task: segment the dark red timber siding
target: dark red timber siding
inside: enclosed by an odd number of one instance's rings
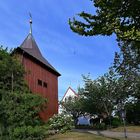
[[[55,114],[59,113],[58,112],[58,76],[60,76],[60,75],[56,70],[42,55],[32,35],[33,34],[29,34],[22,44],[21,46],[16,49],[16,52],[19,56],[24,67],[26,72],[25,76],[25,80],[26,80],[29,87],[32,92],[35,93],[39,94],[45,98],[48,98],[47,109],[40,113],[40,117],[45,121],[46,121]]]
[[[25,68],[26,73],[27,71],[25,78],[28,84],[28,85],[32,92],[41,94],[44,97],[48,99],[47,110],[41,113],[40,114],[43,119],[43,120],[47,120],[49,118],[53,115],[58,113],[58,80],[57,76],[48,71],[44,68],[43,67],[38,65],[37,63],[33,61],[29,58],[28,57],[24,57],[23,64]],[[46,83],[46,87],[45,85]],[[42,83],[39,83],[40,82]]]

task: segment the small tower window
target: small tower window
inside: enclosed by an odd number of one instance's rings
[[[42,86],[42,81],[38,79],[38,85]]]
[[[43,82],[43,87],[47,88],[47,83],[45,82]]]

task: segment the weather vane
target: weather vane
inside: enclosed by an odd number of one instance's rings
[[[29,24],[30,22],[30,34],[32,34],[32,16],[30,12],[29,13],[30,19]]]

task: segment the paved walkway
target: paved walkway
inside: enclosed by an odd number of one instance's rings
[[[115,132],[107,130],[103,131],[88,130],[86,129],[74,129],[74,131],[82,132],[86,132],[98,135],[107,137],[116,138],[124,138],[124,133],[122,132]],[[140,140],[140,133],[137,133],[127,132],[127,138],[130,138],[136,140],[134,139],[139,140]]]

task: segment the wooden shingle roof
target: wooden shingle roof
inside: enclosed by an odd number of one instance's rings
[[[20,50],[24,52],[28,55],[32,57],[44,65],[54,73],[58,76],[60,76],[60,73],[58,72],[57,71],[47,60],[43,57],[36,43],[32,34],[30,32],[28,35],[20,46],[20,47],[17,48],[17,50]]]

